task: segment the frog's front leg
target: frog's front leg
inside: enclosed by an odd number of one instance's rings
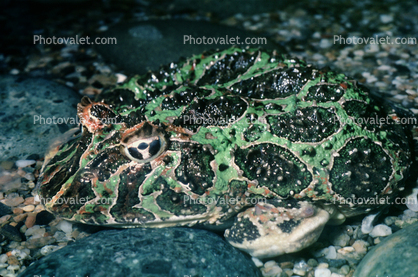
[[[272,199],[262,203],[259,203],[253,207],[246,210],[238,215],[232,227],[225,231],[225,236],[229,243],[257,258],[267,258],[298,251],[316,242],[322,231],[324,226],[328,221],[330,216],[328,212],[316,206],[309,202],[293,200],[286,200]]]

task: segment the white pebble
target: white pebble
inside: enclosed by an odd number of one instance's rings
[[[11,69],[9,73],[12,75],[17,75],[21,72],[17,69]]]
[[[384,14],[380,15],[380,19],[382,23],[387,24],[385,23],[389,23],[393,21],[393,15],[389,15]]]
[[[332,272],[331,277],[343,277],[345,276],[340,274],[334,273],[333,274]]]
[[[38,225],[34,225],[34,226],[26,230],[25,235],[26,237],[33,236],[31,237],[32,239],[37,238],[41,238],[45,234],[46,230]]]
[[[71,223],[67,221],[63,220],[59,222],[56,227],[60,230],[62,230],[64,233],[69,234],[72,232],[72,223]]]
[[[114,74],[116,75],[117,79],[117,83],[121,83],[125,81],[127,78],[127,76],[123,74],[119,73]]]
[[[330,277],[331,275],[331,271],[327,268],[317,268],[315,271],[315,272],[314,276],[317,277]]]
[[[61,247],[54,245],[47,245],[43,247],[42,247],[40,251],[41,254],[45,256],[55,251]]]
[[[6,263],[8,260],[8,256],[6,254],[2,254],[1,256],[0,254],[0,263]]]
[[[34,160],[17,160],[15,163],[17,167],[21,167],[21,168],[29,166],[34,164],[37,162]]]
[[[372,226],[373,221],[378,214],[378,213],[376,214],[368,215],[362,220],[361,231],[363,234],[367,234],[371,232],[373,229],[373,224]]]
[[[281,276],[282,270],[278,265],[267,268],[262,268],[262,270],[261,270],[264,277],[272,277]]]
[[[252,257],[252,260],[256,266],[257,267],[262,267],[263,266],[263,262],[258,259],[259,258]]]
[[[337,254],[336,250],[334,246],[329,246],[328,248],[328,252],[325,257],[327,259],[335,259],[337,258]]]
[[[374,238],[374,237],[378,237],[387,236],[391,234],[392,234],[392,229],[388,226],[384,224],[380,224],[376,226],[372,230],[369,235]]]
[[[330,39],[326,39],[324,38],[322,39],[321,39],[319,43],[319,47],[325,49],[325,48],[329,48],[333,45],[331,40]]]

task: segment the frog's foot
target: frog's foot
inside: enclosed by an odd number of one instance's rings
[[[308,202],[293,200],[269,200],[265,203],[259,203],[254,207],[248,209],[238,215],[232,227],[225,231],[225,237],[233,246],[242,250],[257,258],[267,258],[298,251],[316,242],[329,218],[328,212]]]

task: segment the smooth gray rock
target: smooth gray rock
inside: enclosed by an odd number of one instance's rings
[[[72,127],[76,127],[76,124],[65,124],[65,120],[67,123],[76,122],[76,106],[80,99],[76,93],[67,87],[48,80],[37,78],[27,78],[8,75],[0,75],[0,146],[0,161],[11,159],[23,159],[32,154],[44,155],[51,141]]]
[[[95,45],[99,53],[106,59],[114,63],[121,69],[132,74],[143,74],[150,70],[156,70],[162,65],[168,64],[172,62],[176,62],[182,57],[189,57],[207,50],[219,48],[224,49],[229,48],[236,44],[236,38],[239,37],[240,46],[247,46],[244,43],[246,38],[252,38],[265,37],[260,35],[231,27],[219,25],[203,21],[171,20],[150,20],[150,21],[127,23],[122,23],[117,25],[100,35],[100,37],[113,37],[117,39],[117,44],[105,44]],[[283,52],[283,49],[266,39],[267,44],[251,44],[250,46],[256,47],[260,46],[267,49],[277,49]],[[196,44],[190,44],[188,41],[184,42],[185,38],[195,39]],[[233,39],[233,43],[221,44],[222,38],[229,42]],[[203,37],[207,38],[204,45]],[[219,39],[217,44],[215,39]]]
[[[386,238],[369,252],[364,258],[358,266],[353,276],[353,277],[374,276],[406,276],[411,277],[418,276],[418,223],[416,223],[402,230],[401,230]]]
[[[153,229],[133,228],[129,229],[110,230],[102,231],[77,241],[45,257],[29,266],[19,277],[30,276],[52,276],[63,277],[67,276],[112,277],[127,276],[158,277],[165,277],[204,276],[208,277],[229,276],[252,277],[261,276],[260,271],[249,258],[226,242],[220,237],[210,232],[203,230],[184,228],[171,228]]]

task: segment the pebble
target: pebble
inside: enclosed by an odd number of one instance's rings
[[[356,240],[352,246],[358,254],[359,253],[366,253],[369,245],[369,243],[363,240]]]
[[[331,275],[331,271],[327,268],[317,268],[315,271],[315,275],[313,276],[318,277],[330,277]]]
[[[34,160],[17,160],[15,163],[18,168],[26,167],[32,165],[36,163],[36,161]]]
[[[35,206],[33,205],[27,205],[29,206],[25,206],[21,209],[23,209],[23,211],[28,212],[32,212],[35,208]]]
[[[19,197],[5,199],[0,201],[2,202],[2,203],[10,207],[14,207],[19,205],[23,203],[24,201],[23,197],[19,196]]]
[[[25,233],[26,238],[27,237],[31,237],[30,239],[40,238],[43,237],[46,231],[45,229],[38,225],[36,225],[32,227],[27,229]]]
[[[7,205],[4,205],[6,204],[0,202],[0,217],[4,216],[5,215],[10,214],[12,213],[12,209]]]
[[[384,224],[378,224],[380,225],[376,225],[370,233],[369,235],[374,238],[377,237],[382,237],[387,236],[391,234],[392,234],[392,229],[388,226]]]
[[[62,220],[56,225],[57,229],[61,230],[65,233],[67,234],[71,234],[72,230],[72,227],[73,223],[63,220]]]
[[[46,245],[52,244],[56,242],[56,239],[53,237],[49,236],[47,237],[35,238],[27,240],[26,243],[26,247],[29,249],[33,249],[40,248]]]
[[[36,221],[36,214],[31,214],[26,218],[25,222],[25,226],[28,228],[30,228],[34,226]]]
[[[22,241],[22,236],[19,230],[15,227],[9,224],[5,224],[0,230],[0,233],[8,239],[19,242]]]
[[[381,22],[385,24],[392,22],[394,18],[393,19],[393,15],[381,14],[380,17]]]
[[[54,245],[47,245],[43,247],[42,247],[40,251],[40,253],[44,256],[45,256],[61,248],[61,247]]]

